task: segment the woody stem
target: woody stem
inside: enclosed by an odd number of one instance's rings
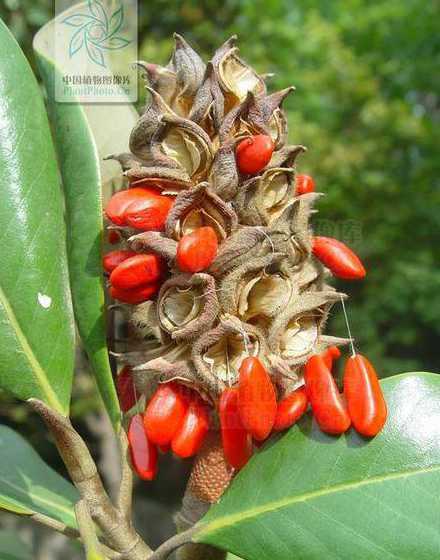
[[[57,447],[72,480],[86,504],[91,517],[101,531],[106,542],[111,549],[119,553],[125,560],[145,560],[150,557],[152,551],[141,538],[127,519],[125,511],[121,511],[114,506],[105,490],[96,466],[85,443],[72,426],[69,419],[48,407],[45,403],[36,399],[29,399],[29,403],[40,415],[53,435]]]

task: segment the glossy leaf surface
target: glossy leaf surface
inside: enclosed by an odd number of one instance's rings
[[[76,527],[74,504],[80,498],[77,490],[43,461],[35,451],[18,433],[6,426],[0,426],[0,455],[2,459],[0,463],[0,507],[14,513],[25,514],[39,513],[61,522],[71,527]]]
[[[362,438],[353,429],[338,438],[322,433],[309,413],[276,442],[269,442],[239,474],[220,502],[212,508],[204,519],[195,540],[215,545],[231,551],[247,560],[293,560],[319,560],[323,558],[343,560],[408,560],[413,559],[430,560],[440,555],[440,502],[438,498],[440,479],[440,376],[428,373],[410,373],[388,378],[381,382],[389,408],[389,418],[382,432],[372,440]]]
[[[70,399],[73,368],[74,334],[67,267],[62,199],[55,154],[46,113],[38,85],[30,67],[18,45],[4,24],[0,21],[0,188],[2,198],[0,208],[0,240],[2,249],[0,259],[0,386],[21,399],[36,397],[62,413],[67,413]]]

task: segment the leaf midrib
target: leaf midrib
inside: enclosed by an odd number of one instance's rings
[[[0,302],[10,323],[15,334],[16,339],[24,354],[29,364],[33,376],[46,399],[46,403],[58,412],[64,413],[64,410],[47,377],[45,372],[34,353],[18,321],[6,295],[0,286]]]
[[[194,537],[194,541],[198,541],[202,538],[204,534],[209,534],[225,527],[234,525],[240,522],[280,509],[300,503],[311,501],[320,497],[338,493],[347,490],[354,489],[379,483],[433,472],[440,471],[440,465],[430,468],[405,471],[372,477],[357,482],[345,483],[295,496],[273,501],[266,504],[233,514],[224,516],[216,520],[200,525],[200,530]]]

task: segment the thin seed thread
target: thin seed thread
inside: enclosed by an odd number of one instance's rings
[[[352,353],[352,357],[356,356],[356,352],[354,347],[353,338],[352,336],[348,318],[344,301],[344,300],[341,294],[340,298],[342,306],[344,316],[347,329],[349,336],[351,349]]]

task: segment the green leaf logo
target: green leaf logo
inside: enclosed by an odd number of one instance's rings
[[[76,29],[70,40],[69,47],[69,56],[71,58],[79,52],[84,50],[91,61],[97,65],[106,68],[105,51],[113,50],[120,50],[129,45],[131,41],[117,34],[120,30],[124,21],[124,12],[122,2],[109,16],[106,8],[101,0],[88,0],[87,7],[89,13],[79,13],[68,16],[61,22]]]

